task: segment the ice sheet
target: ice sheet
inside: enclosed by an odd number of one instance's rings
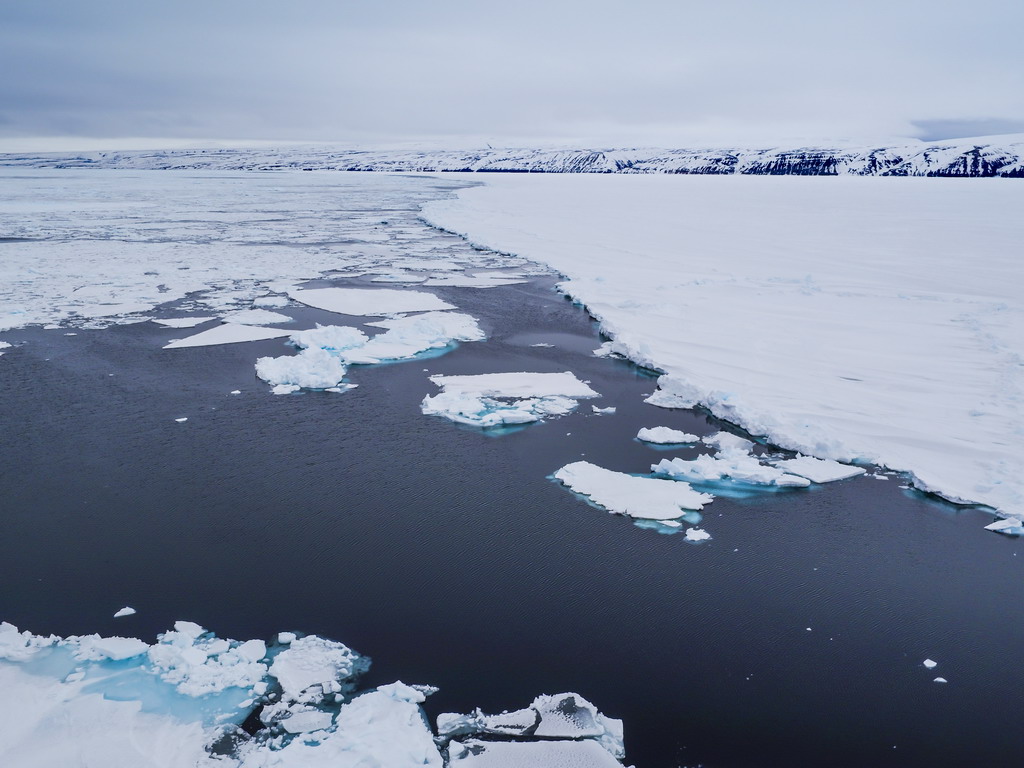
[[[1019,268],[1019,247],[1024,238],[1024,185],[951,182],[942,179],[814,178],[489,174],[483,185],[458,191],[457,198],[427,203],[426,219],[477,244],[551,265],[568,277],[561,290],[585,304],[620,350],[638,364],[665,372],[652,403],[681,407],[701,403],[714,414],[786,448],[819,458],[873,462],[913,474],[914,485],[952,500],[985,503],[1010,516],[1024,516],[1024,297],[1024,271]]]

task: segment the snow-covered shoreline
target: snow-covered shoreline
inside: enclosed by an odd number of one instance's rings
[[[652,403],[683,408],[700,403],[712,412],[780,446],[821,458],[878,463],[911,474],[917,487],[956,502],[986,504],[1005,516],[1024,517],[1024,277],[1015,254],[1024,238],[1024,191],[1008,185],[963,185],[935,180],[613,177],[490,176],[485,185],[459,190],[456,198],[426,203],[423,216],[437,227],[460,234],[474,244],[549,265],[569,278],[560,289],[585,305],[613,341],[610,348],[637,363],[664,372]]]

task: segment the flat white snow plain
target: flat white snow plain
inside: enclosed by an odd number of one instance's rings
[[[459,190],[457,199],[429,202],[424,209],[426,219],[479,245],[550,265],[567,276],[563,292],[585,304],[612,339],[611,350],[664,373],[651,403],[673,407],[700,405],[777,445],[819,458],[868,461],[911,473],[916,486],[954,501],[987,504],[1004,516],[1024,518],[1024,276],[1019,257],[1024,235],[1024,186],[1000,181],[884,178],[490,175],[483,186]]]
[[[0,621],[0,685],[4,690],[3,737],[0,741],[0,764],[28,768],[87,765],[114,768],[326,768],[444,766],[443,747],[467,766],[564,765],[563,754],[580,764],[617,766],[624,753],[621,721],[606,717],[576,692],[538,697],[528,709],[496,716],[448,714],[440,716],[436,737],[420,706],[437,688],[396,682],[360,691],[356,682],[370,662],[340,642],[280,632],[277,643],[221,639],[193,622],[179,621],[152,644],[134,638],[89,636],[37,636]],[[252,739],[238,739],[232,754],[213,757],[208,746],[232,734],[259,704],[262,729]]]

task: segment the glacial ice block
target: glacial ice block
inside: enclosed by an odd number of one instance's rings
[[[162,347],[166,349],[170,349],[216,345],[271,339],[284,337],[289,335],[291,331],[279,329],[244,325],[232,323],[226,323],[182,339],[175,340]]]
[[[318,389],[324,389],[339,385],[347,371],[340,359],[324,349],[317,347],[310,347],[295,355],[288,355],[274,358],[270,357],[257,358],[255,366],[257,376],[271,385]]]
[[[650,428],[641,428],[638,432],[636,436],[638,440],[655,444],[681,444],[697,442],[700,438],[696,435],[677,430],[668,427],[661,426]]]
[[[843,464],[829,459],[819,459],[807,456],[798,456],[798,458],[772,462],[776,467],[805,478],[815,483],[824,483],[836,481],[860,475],[866,471],[862,468]]]
[[[636,476],[604,469],[583,460],[563,466],[553,476],[574,491],[589,497],[591,501],[611,512],[627,515],[634,518],[653,520],[674,520],[682,517],[687,510],[700,510],[713,500],[713,496],[695,491],[685,482]]]
[[[294,299],[309,306],[337,313],[358,316],[383,316],[413,312],[445,310],[456,308],[431,293],[422,291],[386,289],[326,288],[291,291],[289,295]]]

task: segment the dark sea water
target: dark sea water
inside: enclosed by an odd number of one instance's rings
[[[580,456],[616,471],[646,472],[653,461],[697,451],[660,452],[633,440],[638,427],[664,425],[705,434],[722,426],[699,412],[662,410],[641,402],[655,381],[626,363],[591,356],[600,339],[586,313],[555,294],[548,279],[497,289],[434,289],[442,297],[478,317],[491,338],[430,359],[351,370],[352,392],[273,396],[252,370],[255,357],[285,353],[281,341],[162,351],[163,342],[192,333],[145,323],[102,330],[9,332],[3,339],[28,342],[0,358],[0,618],[41,634],[131,634],[151,641],[177,619],[193,619],[224,637],[246,639],[294,629],[338,639],[375,659],[365,685],[401,680],[440,686],[427,712],[517,709],[542,692],[577,691],[625,723],[627,762],[642,768],[782,766],[1024,766],[1019,720],[1024,700],[1024,558],[1021,542],[982,531],[987,514],[957,509],[899,489],[902,480],[865,477],[807,490],[714,501],[702,524],[715,538],[696,546],[586,505],[547,476]],[[576,414],[497,437],[420,414],[419,401],[435,389],[423,371],[450,374],[516,370],[573,371],[605,396],[594,404],[617,406],[616,414],[595,416],[585,400]],[[285,310],[303,325],[352,319],[291,307]],[[110,618],[124,604],[139,609],[135,617]],[[920,664],[928,656],[940,663],[932,672]]]

